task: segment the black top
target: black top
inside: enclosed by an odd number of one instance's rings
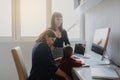
[[[61,33],[62,37],[60,38],[56,38],[55,43],[54,41],[54,46],[57,47],[63,47],[63,43],[65,43],[65,45],[69,44],[70,46],[70,44],[66,30],[62,30]]]
[[[54,59],[53,59],[51,51],[49,47],[46,43],[42,42],[38,43],[36,43],[33,49],[32,54],[32,66],[29,78],[27,79],[30,80],[50,80],[55,74],[55,73],[57,70],[58,69],[54,62]]]

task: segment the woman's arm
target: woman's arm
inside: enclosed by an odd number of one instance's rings
[[[71,63],[72,67],[79,67],[83,65],[85,65],[85,63],[84,63],[79,59],[71,58]]]
[[[58,68],[56,72],[56,74],[60,76],[65,78],[65,80],[72,80],[70,76],[69,76],[59,68]]]
[[[62,35],[65,42],[65,45],[69,45],[68,44],[70,45],[70,42],[68,37],[67,32],[66,30],[63,30],[62,34],[64,35]]]

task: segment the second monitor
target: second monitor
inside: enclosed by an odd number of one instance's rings
[[[107,46],[108,41],[110,32],[110,28],[99,28],[101,29],[96,29],[94,34],[93,43],[92,41],[92,46],[91,50],[97,53],[98,54],[102,55],[102,60],[104,57]]]

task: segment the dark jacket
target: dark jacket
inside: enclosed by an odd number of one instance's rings
[[[54,46],[57,47],[63,47],[63,43],[65,43],[65,45],[69,44],[70,46],[70,44],[66,30],[62,30],[61,32],[62,36],[61,38],[56,38],[55,43],[54,41]]]
[[[51,51],[49,47],[46,43],[42,42],[38,43],[36,43],[33,49],[32,54],[32,66],[29,78],[27,79],[30,80],[50,80],[55,74],[55,73],[57,70],[58,69],[54,62],[54,59],[53,59]]]

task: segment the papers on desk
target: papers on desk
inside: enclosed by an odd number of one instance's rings
[[[118,79],[119,77],[115,70],[116,69],[114,69],[110,67],[94,67],[96,68],[91,68],[91,74],[92,78],[99,78],[102,79],[100,78],[109,79]]]

